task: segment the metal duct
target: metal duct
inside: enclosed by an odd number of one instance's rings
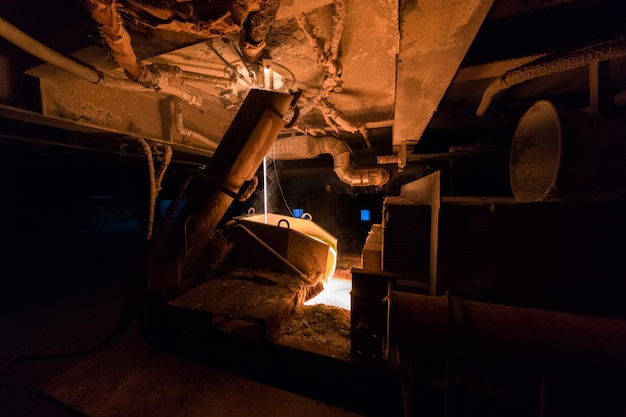
[[[385,169],[379,168],[372,168],[354,169],[351,165],[351,152],[346,143],[331,137],[315,138],[303,135],[276,140],[270,154],[274,159],[283,160],[288,160],[311,159],[323,154],[329,154],[333,156],[334,162],[334,170],[339,179],[343,182],[353,187],[370,186],[381,186],[387,183],[389,179],[389,174]]]
[[[484,116],[497,93],[516,85],[540,77],[581,67],[596,62],[608,60],[624,56],[626,56],[626,44],[622,38],[618,40],[601,44],[578,50],[557,58],[542,58],[525,65],[509,71],[504,74],[491,83],[485,90],[481,101],[475,113],[479,116]]]

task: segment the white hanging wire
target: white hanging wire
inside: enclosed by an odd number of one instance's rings
[[[277,184],[283,201],[290,215],[293,217],[293,212],[288,203],[285,197],[280,181],[276,165],[275,153],[275,149],[276,148],[272,147],[273,154],[272,156],[272,160],[274,172]]]

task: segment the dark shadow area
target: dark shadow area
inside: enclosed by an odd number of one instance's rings
[[[3,236],[0,245],[1,260],[4,270],[0,284],[0,336],[3,341],[0,345],[0,363],[25,354],[46,352],[69,353],[97,346],[114,327],[120,314],[126,293],[127,283],[137,261],[143,238],[136,221],[97,224],[87,228],[38,234]],[[72,415],[38,395],[37,386],[80,361],[81,357],[64,359],[27,361],[14,364],[6,373],[3,388],[1,415],[9,417],[28,416],[65,416]],[[124,337],[140,337],[132,327]]]

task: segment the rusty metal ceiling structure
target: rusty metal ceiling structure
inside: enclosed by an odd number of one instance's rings
[[[301,92],[297,122],[283,137],[341,143],[350,154],[349,166],[375,167],[393,174],[431,154],[456,150],[480,150],[483,143],[506,149],[519,118],[536,101],[545,100],[606,116],[622,125],[625,103],[626,7],[621,0],[426,0],[394,2],[386,0],[290,0],[209,1],[191,0],[64,0],[53,4],[36,0],[8,0],[0,8],[2,21],[0,92],[1,138],[5,163],[19,159],[63,158],[67,154],[89,158],[95,163],[115,156],[139,139],[149,141],[157,154],[164,146],[174,149],[174,160],[193,165],[210,158],[250,88]],[[50,59],[50,51],[37,52],[36,42],[77,63],[78,71]],[[379,176],[351,186],[381,185],[388,180]],[[21,46],[11,39],[14,30],[31,39]],[[296,152],[289,160],[316,155]]]

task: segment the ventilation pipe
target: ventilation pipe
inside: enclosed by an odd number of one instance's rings
[[[609,60],[615,58],[626,56],[626,44],[622,38],[615,41],[603,43],[578,50],[557,58],[542,58],[507,72],[491,83],[484,92],[480,103],[475,113],[479,116],[484,116],[496,95],[500,92],[513,86],[536,78],[581,67],[595,62]]]
[[[381,168],[374,168],[354,169],[351,165],[351,152],[346,143],[331,137],[314,138],[309,136],[291,136],[293,137],[276,140],[270,153],[274,159],[281,160],[288,160],[311,159],[323,154],[329,154],[333,156],[334,162],[334,170],[339,179],[343,182],[353,187],[372,186],[381,186],[387,183],[389,179],[389,173],[385,170]]]

